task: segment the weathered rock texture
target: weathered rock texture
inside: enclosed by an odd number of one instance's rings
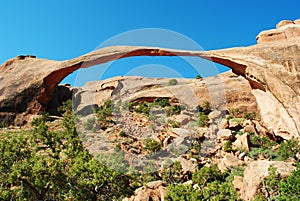
[[[290,20],[282,20],[276,25],[276,29],[269,30],[265,31],[262,31],[256,38],[258,43],[272,42],[276,41],[294,39],[292,38],[299,37],[300,35],[300,24],[299,20],[292,21]]]
[[[259,161],[255,161],[250,163],[247,167],[244,173],[243,184],[243,186],[241,190],[241,198],[244,200],[252,200],[254,197],[258,189],[259,185],[264,178],[268,176],[268,169],[272,164],[276,169],[277,167],[277,172],[282,176],[280,177],[285,178],[289,176],[291,172],[296,168],[294,167],[292,162],[273,161],[261,160]]]
[[[61,62],[22,56],[10,60],[4,63],[0,68],[0,117],[8,121],[23,124],[18,120],[23,120],[27,114],[33,114],[46,108],[53,96],[56,87],[61,80],[74,71],[80,68],[85,68],[110,61],[127,57],[138,56],[192,56],[201,57],[227,66],[231,68],[233,72],[246,78],[249,82],[260,109],[262,119],[268,127],[274,131],[276,135],[280,135],[285,138],[299,137],[300,127],[300,43],[298,19],[292,23],[282,23],[278,26],[288,37],[279,40],[273,38],[273,34],[265,34],[262,32],[258,37],[259,44],[251,46],[209,51],[195,51],[179,50],[151,47],[117,46],[100,49],[74,59]]]
[[[166,187],[167,183],[162,181],[155,181],[147,183],[145,186],[144,186],[135,190],[135,191],[134,195],[129,198],[126,198],[122,200],[124,201],[151,201],[149,200],[156,201],[164,201],[167,192],[167,188]]]

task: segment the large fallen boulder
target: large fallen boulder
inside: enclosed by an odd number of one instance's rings
[[[268,169],[272,164],[276,169],[277,167],[277,171],[281,176],[281,177],[285,178],[289,176],[292,170],[296,169],[295,168],[294,164],[291,162],[276,161],[258,160],[259,161],[254,161],[249,164],[246,169],[244,173],[243,184],[243,186],[240,192],[241,194],[241,198],[244,200],[252,200],[254,197],[262,180],[263,179],[268,176]]]

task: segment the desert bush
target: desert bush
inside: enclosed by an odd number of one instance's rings
[[[281,143],[276,152],[276,153],[278,160],[287,160],[289,158],[296,158],[296,154],[300,151],[299,141],[295,139],[291,139],[286,141],[285,141]]]
[[[195,78],[196,79],[202,79],[202,76],[198,74],[197,74]]]
[[[167,116],[171,116],[173,115],[180,114],[181,112],[181,107],[178,105],[170,105],[172,106],[167,106],[164,108]]]
[[[258,114],[255,112],[245,112],[243,118],[245,119],[254,120],[258,119]]]
[[[282,178],[280,174],[277,172],[277,168],[273,166],[270,166],[268,170],[269,172],[268,176],[262,180],[257,193],[254,199],[256,201],[276,200],[283,201],[287,200],[292,201],[296,201],[300,200],[300,163],[297,163],[297,166],[295,170],[291,172],[291,174],[287,177],[289,178]]]
[[[163,108],[167,106],[170,106],[170,103],[169,98],[157,98],[153,101],[154,105],[157,105],[163,107]]]
[[[75,123],[76,117],[72,111],[72,105],[68,102],[63,105],[61,110],[63,115],[63,130],[57,131],[49,131],[47,124],[47,115],[33,121],[34,129],[25,136],[21,130],[18,135],[0,140],[0,153],[3,158],[0,162],[0,200],[100,200],[115,200],[132,193],[129,176],[110,169],[106,167],[93,157],[82,145],[75,127]]]
[[[168,190],[166,200],[170,201],[193,200],[239,200],[237,193],[230,180],[228,180],[230,174],[226,173],[222,173],[215,165],[211,167],[203,167],[199,170],[193,174],[192,178],[193,182],[199,186],[195,188],[191,185],[176,184],[172,184],[168,186]]]
[[[239,118],[241,115],[241,113],[240,108],[231,108],[228,110],[228,114],[226,118],[229,119],[235,118]]]
[[[170,86],[177,85],[178,83],[179,82],[175,79],[170,79],[168,82],[169,87]]]
[[[201,107],[202,107],[204,111],[210,111],[211,109],[211,103],[209,101],[205,100],[202,104]]]
[[[224,144],[223,150],[226,152],[230,152],[233,151],[232,146],[232,142],[229,140],[227,140]]]
[[[179,123],[181,122],[177,122],[173,120],[168,120],[168,125],[169,125],[174,128],[179,128],[181,124]]]
[[[178,161],[176,161],[172,164],[167,164],[170,166],[164,167],[164,168],[162,172],[162,179],[167,182],[171,184],[172,183],[180,182],[182,166],[180,162]]]
[[[198,126],[202,127],[206,127],[210,124],[208,123],[209,121],[208,115],[204,114],[203,112],[199,112],[198,115],[198,121],[197,119]]]
[[[147,138],[144,142],[144,149],[149,153],[154,153],[160,150],[162,147],[161,143],[156,140],[151,138]]]

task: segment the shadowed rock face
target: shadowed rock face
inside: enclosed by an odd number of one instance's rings
[[[297,34],[300,28],[297,19],[293,24],[293,33],[289,37],[283,38],[267,39],[267,37],[274,37],[265,33],[259,35],[257,39],[264,37],[259,44],[247,47],[241,47],[209,51],[197,51],[179,50],[151,47],[125,46],[116,46],[100,49],[74,59],[61,62],[35,58],[31,56],[18,57],[5,62],[0,68],[0,117],[8,121],[14,120],[16,124],[23,124],[24,116],[44,110],[47,105],[52,98],[56,87],[61,80],[71,73],[80,68],[85,68],[110,61],[127,57],[140,56],[195,56],[210,60],[214,62],[222,64],[231,68],[233,72],[246,78],[249,82],[251,86],[253,95],[255,96],[261,113],[262,119],[268,127],[274,131],[276,135],[279,135],[285,138],[299,137],[300,125],[300,38]],[[291,26],[290,23],[281,23],[278,29],[282,29],[286,26]]]

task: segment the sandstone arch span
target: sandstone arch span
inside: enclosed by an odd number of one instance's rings
[[[227,66],[232,69],[234,73],[244,76],[249,82],[252,88],[252,92],[257,100],[263,120],[276,134],[288,138],[294,136],[299,138],[300,125],[300,39],[298,35],[294,33],[295,37],[289,38],[280,38],[270,42],[263,42],[253,46],[232,48],[220,50],[204,51],[197,51],[179,50],[154,47],[122,46],[114,46],[100,49],[74,59],[61,62],[35,58],[31,56],[25,57],[18,57],[5,62],[0,68],[0,117],[9,120],[17,120],[28,114],[34,114],[42,110],[51,99],[55,88],[62,79],[79,68],[85,68],[110,61],[127,57],[140,56],[195,56],[210,60]],[[300,28],[297,24],[298,29],[295,30],[300,30]]]

